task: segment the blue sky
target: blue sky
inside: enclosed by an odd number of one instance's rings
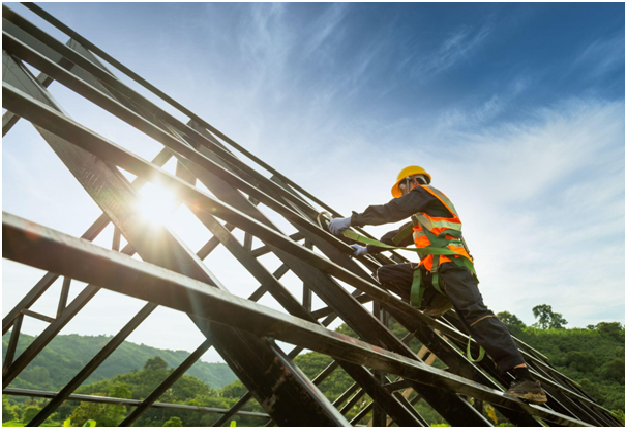
[[[408,164],[421,164],[432,176],[434,185],[452,198],[463,221],[463,229],[476,260],[484,299],[494,311],[509,310],[527,323],[533,323],[532,306],[547,302],[575,327],[603,321],[624,321],[625,113],[624,3],[346,4],[44,3],[48,11],[343,214],[388,201],[390,187],[399,169]],[[3,141],[3,209],[78,236],[99,216],[97,207],[60,162],[51,151],[29,124],[19,123]],[[69,114],[101,134],[151,159],[160,147],[55,83],[50,89]],[[62,332],[114,334],[142,304],[101,291],[101,304],[96,301]],[[193,350],[203,339],[183,316],[160,309],[130,340],[162,347]],[[255,284],[226,253],[218,251],[206,263],[234,294],[245,296]],[[3,314],[8,311],[41,274],[3,261]],[[196,251],[210,234],[194,227],[194,219],[182,209],[170,218],[173,228]],[[6,4],[64,42],[68,38],[44,23],[18,3]],[[40,310],[49,314],[55,306],[53,289]],[[298,292],[299,282],[289,276],[284,283]],[[33,321],[24,331],[34,333],[44,327]],[[378,236],[392,227],[386,226],[369,229]],[[189,326],[189,336],[176,335],[180,326]],[[99,244],[109,245],[111,232],[107,230]],[[109,304],[121,309],[112,316]],[[209,352],[205,360],[218,359]]]

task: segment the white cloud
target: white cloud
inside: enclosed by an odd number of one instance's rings
[[[624,107],[622,102],[608,103],[591,100],[572,100],[551,107],[537,110],[529,121],[497,126],[443,130],[426,141],[422,130],[409,126],[393,138],[378,134],[374,139],[354,127],[352,140],[328,149],[333,155],[309,159],[324,174],[307,174],[308,169],[290,168],[285,173],[345,215],[388,200],[390,186],[399,169],[408,164],[418,163],[429,170],[436,186],[452,198],[463,220],[465,233],[477,262],[482,289],[486,302],[496,311],[507,309],[532,323],[531,307],[544,302],[563,313],[572,326],[586,326],[602,307],[610,310],[602,318],[623,321],[624,277]],[[393,227],[383,226],[368,229],[379,235]]]

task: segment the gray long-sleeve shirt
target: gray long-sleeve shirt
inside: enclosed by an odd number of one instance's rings
[[[451,217],[450,213],[440,200],[428,192],[421,186],[416,186],[407,194],[398,198],[394,198],[385,204],[379,205],[369,205],[367,209],[361,213],[352,212],[351,221],[351,225],[358,227],[368,225],[376,226],[398,221],[409,217],[416,213],[425,213],[430,216],[441,217]],[[392,238],[400,231],[408,226],[412,222],[408,222],[398,229],[386,233],[380,240],[383,244],[394,245]],[[396,245],[400,247],[405,247],[413,244],[413,236],[409,235]],[[367,245],[368,253],[377,253],[386,249],[377,246]]]

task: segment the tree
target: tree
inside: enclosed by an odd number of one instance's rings
[[[180,418],[176,416],[172,416],[163,426],[164,427],[181,427],[183,426],[182,422]]]
[[[571,351],[567,353],[565,365],[577,371],[585,373],[595,371],[596,367],[596,360],[595,356],[591,354],[578,351]]]
[[[90,420],[95,420],[98,427],[104,426],[108,427],[117,426],[122,422],[126,414],[126,410],[124,406],[116,405],[108,405],[90,402],[81,402],[81,405],[74,410],[70,417],[71,426],[83,426]],[[105,396],[104,393],[98,393],[97,396]]]
[[[503,322],[513,334],[518,335],[522,330],[522,329],[526,327],[525,323],[523,322],[514,315],[507,311],[502,311],[497,314],[499,320]]]
[[[610,337],[617,340],[624,341],[625,332],[625,328],[618,322],[601,322],[596,325],[597,331],[603,336]]]
[[[224,397],[235,398],[239,398],[246,393],[246,389],[240,380],[238,380],[224,387],[220,391],[220,395]]]
[[[50,374],[49,370],[40,366],[36,366],[24,372],[23,377],[26,380],[36,385],[40,386],[44,386],[50,379]]]
[[[18,415],[15,411],[15,406],[13,406],[9,405],[8,400],[7,398],[3,396],[2,399],[2,423],[5,423],[9,421],[16,420],[18,419]]]
[[[550,328],[563,328],[568,322],[563,318],[562,314],[552,311],[551,305],[544,304],[533,307],[533,311],[534,317],[538,319],[537,325],[543,329]]]
[[[144,366],[144,370],[163,370],[167,369],[168,365],[168,363],[162,358],[158,356],[153,357],[155,358],[148,358]]]
[[[603,365],[602,369],[602,373],[605,377],[623,382],[625,375],[625,358],[622,356],[610,360]]]
[[[112,387],[108,392],[108,396],[119,398],[124,398],[128,399],[131,398],[132,393],[131,392],[125,383],[120,383],[122,384],[117,384]]]
[[[37,407],[27,407],[22,417],[22,422],[26,423],[30,422],[38,413],[41,409]]]

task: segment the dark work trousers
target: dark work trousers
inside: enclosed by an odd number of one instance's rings
[[[518,364],[526,363],[515,344],[506,326],[484,304],[474,276],[468,269],[449,262],[441,264],[440,269],[445,291],[450,299],[461,322],[476,342],[482,346],[490,357],[497,363],[498,369],[502,372],[508,371]],[[413,272],[417,264],[399,264],[384,266],[378,269],[377,274],[378,279],[382,286],[395,293],[405,300],[410,301],[410,293],[413,280]],[[428,287],[424,294],[421,309],[440,299],[439,292],[434,287]],[[429,271],[421,268],[423,284],[431,285],[432,277]]]

